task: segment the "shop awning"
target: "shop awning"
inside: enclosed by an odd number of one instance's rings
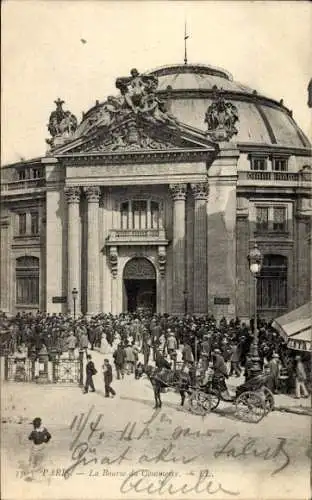
[[[311,314],[312,308],[311,302],[304,305],[274,320],[272,325],[283,337],[287,342],[287,346],[291,349],[302,351],[311,351],[312,341],[312,318]]]

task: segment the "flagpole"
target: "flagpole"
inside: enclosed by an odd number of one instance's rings
[[[187,60],[187,42],[186,42],[188,38],[187,31],[187,27],[186,22],[185,20],[185,24],[184,39],[184,46],[185,50],[184,57],[184,64],[186,65],[188,61]]]

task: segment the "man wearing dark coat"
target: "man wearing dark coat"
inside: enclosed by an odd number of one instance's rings
[[[104,377],[105,395],[108,398],[110,395],[110,393],[113,397],[117,394],[111,386],[112,381],[113,379],[112,368],[110,364],[108,359],[104,359],[103,370]]]
[[[114,363],[116,368],[117,380],[120,380],[120,376],[121,376],[123,380],[124,376],[124,371],[126,356],[125,350],[121,343],[119,344],[113,354]]]
[[[88,328],[88,338],[91,345],[91,350],[94,350],[94,346],[96,339],[95,327],[92,323]]]
[[[84,394],[88,393],[89,386],[91,388],[90,392],[95,392],[95,389],[93,381],[93,377],[97,372],[93,363],[91,355],[87,355],[86,375],[86,380],[84,388]]]

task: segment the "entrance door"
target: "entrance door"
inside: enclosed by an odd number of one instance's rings
[[[148,260],[144,258],[132,258],[126,265],[124,270],[123,277],[126,295],[126,304],[124,305],[124,309],[130,312],[134,312],[138,310],[150,310],[155,313],[156,309],[156,273],[153,264]]]

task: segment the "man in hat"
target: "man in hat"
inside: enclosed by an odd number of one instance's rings
[[[176,367],[177,355],[177,350],[178,346],[176,337],[175,336],[174,332],[172,332],[170,328],[167,330],[166,349],[168,354],[173,363],[174,369],[175,371]]]
[[[305,369],[301,359],[301,355],[296,355],[295,359],[296,361],[295,370],[296,368],[295,379],[295,386],[296,398],[300,400],[301,394],[301,390],[303,394],[304,399],[309,397],[309,395],[308,391],[306,387],[306,382],[307,378]]]
[[[95,392],[95,389],[93,381],[93,377],[97,372],[93,363],[91,355],[87,355],[86,375],[86,380],[84,390],[84,394],[88,393],[89,386],[91,388],[90,392]]]
[[[272,358],[269,362],[268,364],[269,372],[269,381],[268,379],[269,389],[275,394],[279,393],[278,392],[279,381],[280,369],[280,363],[279,356],[277,353],[273,353]]]
[[[118,343],[116,350],[114,351],[113,356],[117,377],[117,380],[120,380],[120,376],[123,380],[124,376],[124,368],[125,364],[126,356],[125,350],[122,343]]]
[[[240,377],[241,372],[239,364],[240,356],[239,345],[234,342],[233,341],[231,345],[230,364],[230,371],[229,376],[233,375],[233,372],[236,377]]]
[[[229,398],[229,393],[225,381],[228,377],[228,373],[226,365],[220,349],[216,348],[212,353],[213,369],[213,378],[212,383],[215,387],[219,389],[222,394],[224,394],[224,397]]]
[[[75,356],[74,354],[77,343],[77,339],[73,333],[72,330],[67,338],[67,344],[69,356],[69,360],[74,360]]]
[[[211,334],[207,333],[208,334],[204,334],[202,343],[201,344],[201,353],[200,357],[203,371],[204,371],[205,373],[208,368],[209,363],[211,354]]]
[[[110,395],[111,394],[113,398],[116,394],[115,390],[111,387],[112,379],[113,381],[112,367],[110,364],[108,359],[104,359],[104,363],[102,368],[104,377],[105,395],[107,399]]]

